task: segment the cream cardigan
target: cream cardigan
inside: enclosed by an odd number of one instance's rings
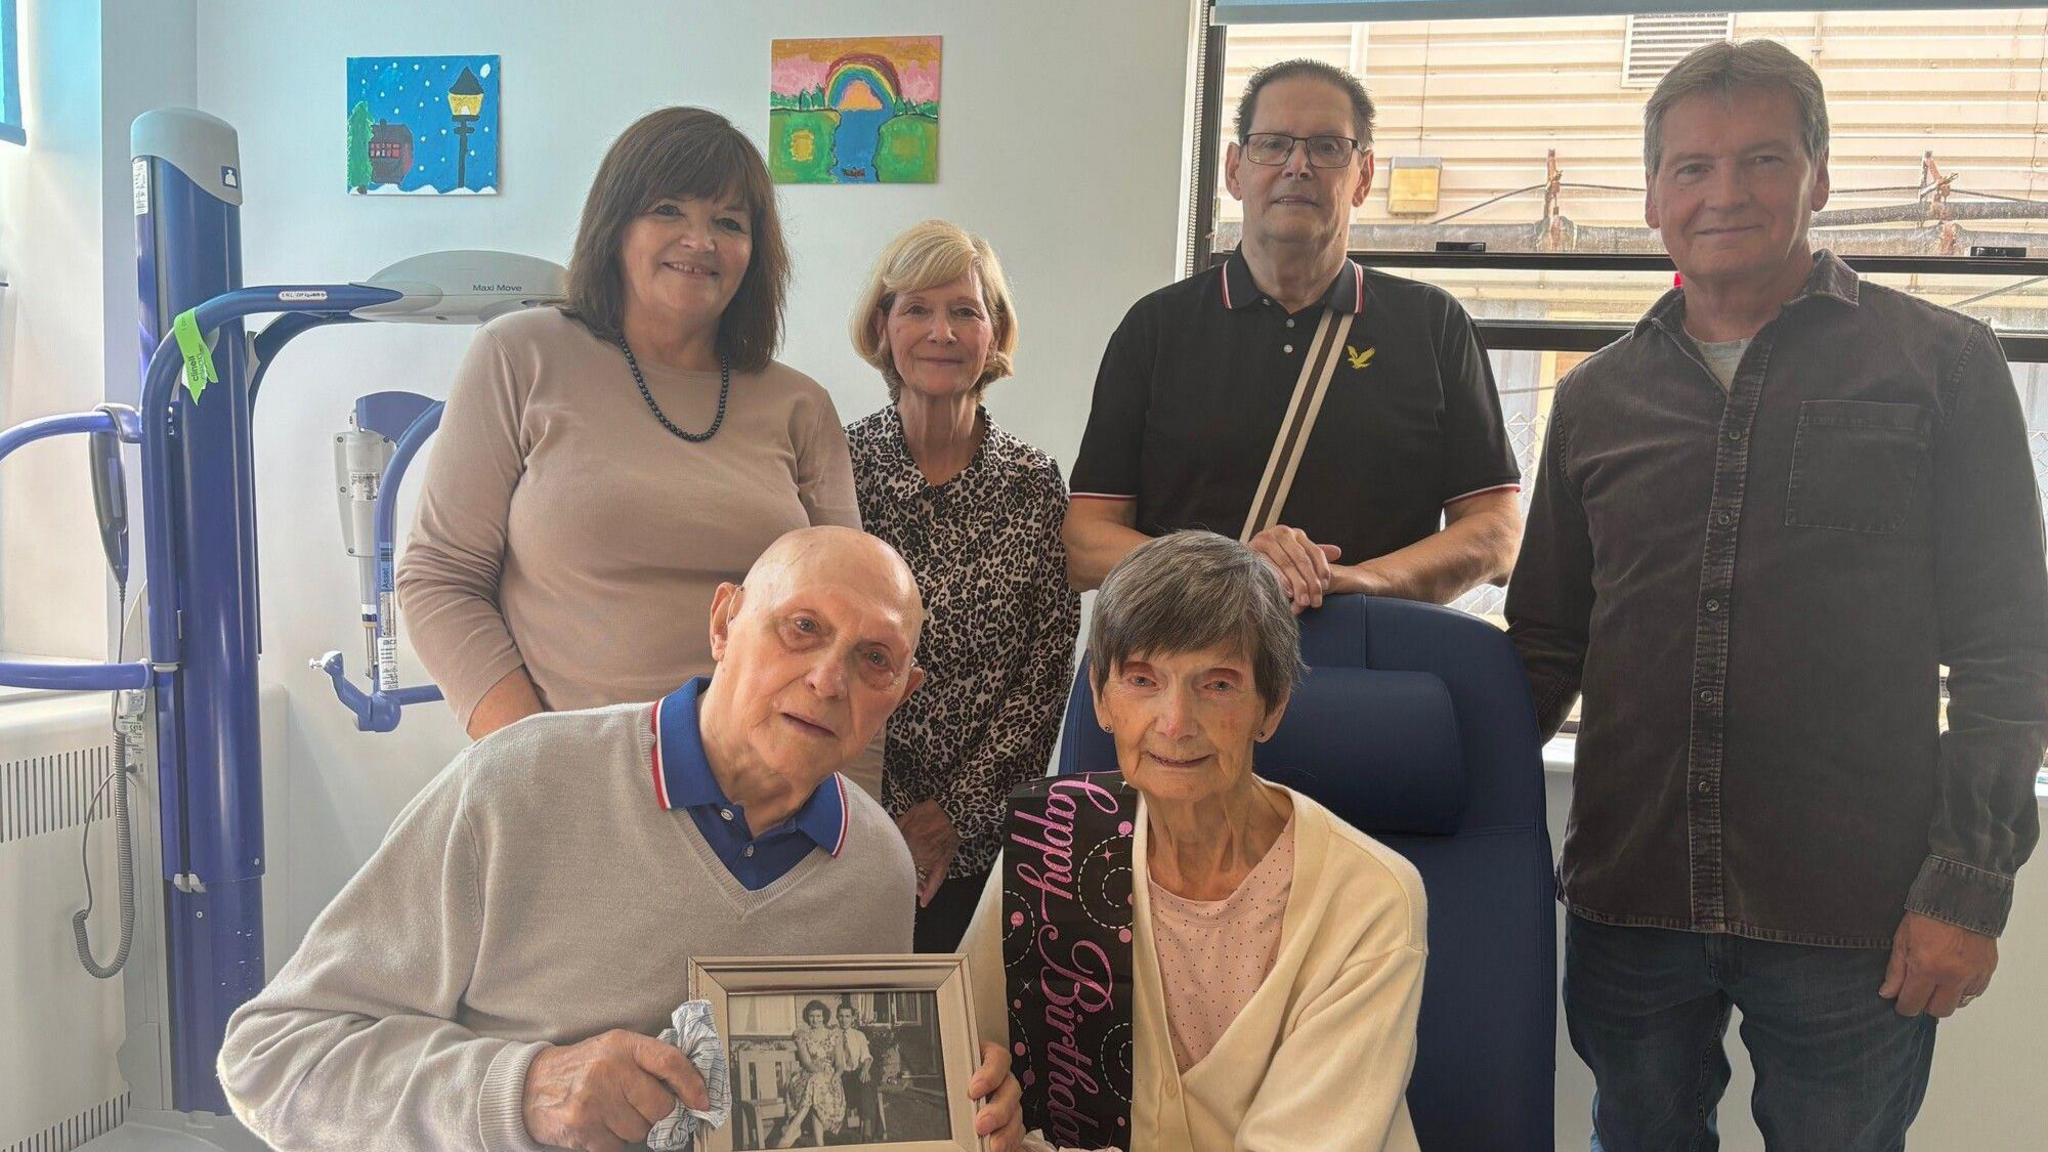
[[[1411,1152],[1418,1148],[1404,1097],[1415,1053],[1415,1031],[1426,959],[1426,903],[1420,877],[1406,859],[1349,826],[1317,803],[1289,790],[1295,809],[1297,857],[1277,955],[1270,973],[1209,1054],[1183,1074],[1175,1066],[1152,936],[1148,868],[1135,868],[1135,1064],[1130,1152],[1291,1152],[1308,1148],[1349,1152]],[[1010,1043],[1001,951],[1000,860],[962,946],[969,955],[978,1027],[986,1041]],[[1141,800],[1134,839],[1134,859],[1147,860],[1147,825]]]

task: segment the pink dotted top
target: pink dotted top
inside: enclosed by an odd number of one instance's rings
[[[1275,843],[1229,897],[1219,901],[1189,901],[1155,885],[1151,886],[1152,928],[1176,1064],[1183,1073],[1207,1055],[1270,972],[1280,944],[1283,918],[1292,882],[1294,859],[1294,821],[1292,815]]]

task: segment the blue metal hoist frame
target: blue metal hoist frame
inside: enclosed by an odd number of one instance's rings
[[[367,319],[360,311],[408,298],[407,291],[359,283],[240,287],[239,174],[232,128],[202,113],[151,113],[137,122],[135,166],[140,338],[145,365],[137,408],[113,405],[0,430],[0,460],[26,444],[57,436],[108,433],[140,447],[148,638],[147,659],[103,664],[0,662],[0,685],[64,691],[153,691],[160,831],[170,1106],[180,1113],[229,1112],[214,1070],[228,1017],[264,983],[262,884],[265,857],[258,694],[259,614],[251,417],[256,387],[278,351],[295,336],[316,327]],[[394,459],[376,509],[380,584],[389,590],[396,491],[401,469],[439,422],[440,403],[385,392],[358,402],[358,417],[404,418],[400,459]],[[402,705],[440,698],[434,687],[398,688],[369,668],[370,692],[345,681],[336,656],[329,661],[337,692],[364,730],[390,730]],[[184,364],[171,319],[187,309],[208,342],[218,378],[197,398],[182,385]],[[241,321],[258,314],[283,314],[251,342]]]
[[[378,491],[374,513],[377,578],[375,614],[365,620],[382,635],[395,634],[391,619],[395,593],[395,523],[399,484],[418,451],[438,429],[445,404],[410,392],[379,392],[359,398],[355,406],[357,427],[380,432],[396,446]],[[339,650],[313,661],[313,667],[329,676],[338,700],[356,716],[357,729],[370,732],[390,732],[398,726],[402,707],[441,700],[441,689],[431,684],[402,688],[390,679],[386,668],[375,662],[366,670],[372,689],[366,693],[347,678]]]
[[[239,343],[241,318],[274,311],[338,317],[401,296],[389,289],[350,285],[296,285],[235,289],[199,305],[195,318],[202,333],[222,335],[215,348],[220,378],[197,403],[180,385],[183,363],[175,339],[166,337],[148,363],[138,415],[116,411],[54,417],[0,432],[0,458],[29,442],[57,435],[111,431],[141,445],[145,565],[149,584],[149,659],[116,664],[0,663],[0,684],[90,692],[152,688],[155,696],[171,1023],[173,1100],[178,1111],[228,1111],[212,1068],[230,1014],[264,982],[261,892],[264,854],[257,686],[258,633],[248,395]]]

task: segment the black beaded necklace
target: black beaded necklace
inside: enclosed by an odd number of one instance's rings
[[[715,417],[708,429],[700,434],[685,431],[670,421],[652,396],[632,351],[625,340],[621,339],[619,344],[631,371],[641,396],[654,416],[667,431],[680,439],[693,443],[701,443],[709,440],[719,431],[726,411],[731,379],[729,359],[723,350],[719,353],[721,385]]]

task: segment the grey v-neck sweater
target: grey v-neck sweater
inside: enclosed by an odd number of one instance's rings
[[[574,1043],[618,1027],[654,1035],[687,994],[687,962],[694,956],[866,954],[911,951],[914,883],[910,854],[889,816],[861,789],[846,790],[848,833],[837,858],[818,849],[769,887],[750,893],[725,869],[684,811],[663,811],[653,794],[651,705],[624,705],[530,717],[486,738],[457,757],[399,816],[379,849],[315,922],[303,944],[266,988],[231,1018],[217,1071],[237,1117],[279,1152],[324,1148],[532,1150],[522,1115],[526,1068],[545,1043]]]

